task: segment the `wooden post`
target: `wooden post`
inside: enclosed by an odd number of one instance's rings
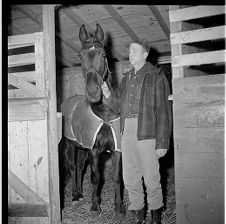
[[[48,120],[48,129],[47,127],[48,135],[48,146],[49,152],[48,150],[49,162],[49,185],[50,207],[50,219],[52,224],[60,223],[60,208],[59,185],[59,178],[58,155],[58,151],[57,128],[57,121],[56,98],[56,70],[55,47],[55,32],[54,11],[55,5],[43,5],[43,23],[44,41],[44,45],[46,58],[45,62],[46,80],[46,86],[48,97],[48,108],[47,112]]]

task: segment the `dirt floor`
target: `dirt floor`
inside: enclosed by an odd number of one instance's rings
[[[113,185],[111,167],[110,165],[106,165],[104,172],[104,182],[103,187],[101,193],[101,206],[102,212],[98,215],[90,211],[91,204],[92,188],[90,177],[90,171],[89,167],[88,167],[84,177],[83,186],[84,200],[72,204],[71,201],[72,200],[71,191],[72,186],[71,179],[64,189],[64,208],[62,212],[62,224],[101,224],[121,224],[125,223],[132,224],[133,222],[131,213],[127,210],[125,217],[116,217],[114,210],[114,189]],[[169,167],[164,166],[164,160],[160,164],[162,163],[161,167],[165,167],[161,169],[162,175],[162,182],[164,198],[164,202],[165,206],[162,215],[162,224],[176,224],[175,203],[175,191],[174,170],[174,166],[170,165]],[[128,194],[126,190],[124,190],[124,203],[128,208]]]

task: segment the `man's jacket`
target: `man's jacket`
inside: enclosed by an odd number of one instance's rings
[[[139,105],[138,120],[138,125],[137,136],[138,140],[147,139],[156,139],[156,149],[160,148],[167,149],[169,148],[170,138],[171,133],[172,121],[171,102],[167,100],[170,94],[170,90],[168,82],[163,72],[158,68],[148,62],[143,66],[146,66],[144,80],[141,88],[141,92]],[[118,89],[109,99],[105,101],[109,107],[115,111],[120,113],[120,132],[123,133],[124,125],[126,114],[126,110],[128,103],[128,77],[131,71],[128,71],[123,78]]]

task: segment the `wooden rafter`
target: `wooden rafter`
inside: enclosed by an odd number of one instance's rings
[[[31,9],[26,6],[21,7],[15,6],[14,7],[25,15],[42,28],[43,28],[42,21],[38,15]],[[68,46],[74,51],[76,51],[76,53],[80,52],[81,47],[72,42],[71,40],[66,37],[62,35],[60,35],[60,33],[56,31],[56,33],[55,31],[57,37]],[[70,63],[71,64],[68,60],[59,55],[56,56],[60,56],[57,58],[62,58],[65,63],[67,60],[67,67]]]
[[[65,14],[65,15],[79,26],[83,25],[84,23],[85,25],[90,31],[94,32],[94,31],[90,25],[86,22],[78,15],[70,8],[64,8],[60,10],[62,11],[61,12]],[[113,51],[114,55],[119,59],[117,60],[124,60],[124,57],[118,52],[114,50]]]
[[[108,13],[114,18],[123,29],[130,37],[133,41],[137,41],[139,39],[138,37],[133,31],[122,18],[117,12],[111,5],[103,5],[103,6]]]
[[[159,11],[157,7],[153,5],[148,5],[149,8],[152,12],[159,24],[165,34],[168,39],[169,41],[170,39],[170,32],[168,27],[162,16]]]

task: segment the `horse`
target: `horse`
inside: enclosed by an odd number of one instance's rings
[[[75,202],[83,199],[82,182],[82,174],[86,161],[89,162],[91,173],[91,182],[93,187],[91,211],[101,213],[100,200],[100,196],[98,193],[98,189],[100,181],[100,174],[98,168],[101,154],[108,151],[111,155],[113,170],[113,176],[115,195],[115,212],[120,215],[125,213],[125,208],[123,204],[123,189],[121,153],[120,145],[119,120],[119,115],[106,106],[103,99],[103,93],[101,87],[105,81],[112,92],[111,73],[108,66],[107,56],[104,47],[104,32],[98,23],[96,27],[95,35],[91,37],[86,30],[85,25],[82,25],[79,30],[79,37],[82,47],[80,53],[81,66],[85,82],[85,96],[78,95],[70,97],[61,104],[61,109],[64,121],[64,136],[66,145],[63,151],[65,157],[69,168],[72,179],[72,201]]]

